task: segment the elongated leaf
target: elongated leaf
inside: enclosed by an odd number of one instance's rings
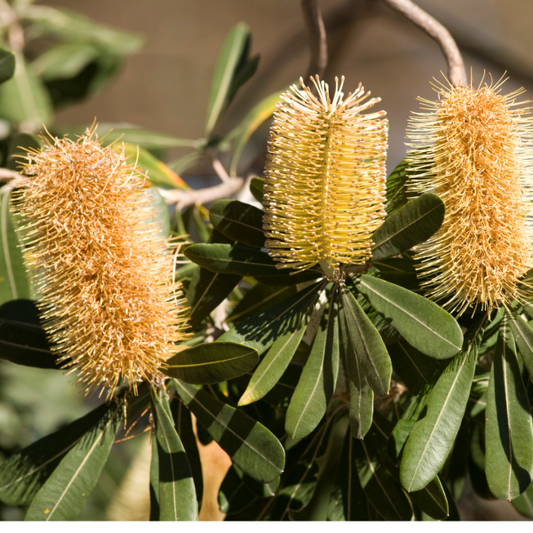
[[[509,317],[509,321],[516,344],[516,345],[531,379],[533,379],[533,331],[526,321],[519,316],[512,315]]]
[[[238,467],[232,466],[228,471],[220,487],[218,495],[218,501],[221,512],[229,515],[239,513],[251,505],[258,498],[251,491],[243,480],[244,473]]]
[[[111,409],[106,410],[96,426],[89,431],[69,450],[33,499],[25,516],[25,521],[47,521],[74,520],[82,509],[87,496],[91,493],[96,484],[110,452],[117,432],[122,422],[123,407],[122,402],[117,402]]]
[[[50,121],[52,111],[49,97],[42,83],[32,70],[22,55],[18,54],[15,58],[16,63],[14,75],[0,86],[0,117],[19,126],[24,125],[25,130],[36,130]]]
[[[288,435],[294,439],[303,438],[313,431],[318,425],[325,414],[327,406],[336,386],[339,367],[339,337],[337,316],[338,312],[336,303],[334,299],[335,291],[333,291],[330,300],[329,312],[323,314],[322,319],[308,358],[291,400],[286,415],[285,429]]]
[[[379,333],[349,290],[344,291],[342,301],[347,328],[347,332],[350,337],[350,342],[353,347],[363,373],[376,395],[381,396],[388,394],[392,372],[392,365],[387,350]]]
[[[243,375],[257,365],[259,361],[257,351],[247,346],[234,343],[221,342],[198,345],[181,351],[167,361],[164,371],[166,375],[189,383],[200,384],[219,383]]]
[[[160,193],[155,187],[148,187],[145,192],[146,195],[155,209],[156,211],[156,216],[150,221],[158,222],[161,226],[162,234],[167,240],[170,235],[171,228],[168,207]]]
[[[275,340],[267,353],[253,374],[247,388],[239,401],[239,406],[247,405],[260,399],[269,392],[281,377],[292,359],[302,339],[307,327],[307,321],[318,296],[318,292],[315,298],[311,299],[307,306],[303,308],[300,314],[300,318],[286,333],[277,335]]]
[[[444,203],[436,194],[426,193],[408,203],[386,218],[382,225],[373,234],[374,245],[372,255],[372,260],[380,260],[400,254],[425,241],[439,229],[444,219],[445,211]]]
[[[533,484],[531,484],[526,491],[516,498],[511,501],[514,508],[522,515],[528,518],[533,519]]]
[[[194,386],[175,381],[177,391],[181,398],[200,422],[208,431],[211,436],[232,459],[233,463],[254,479],[263,483],[269,483],[276,479],[283,472],[285,457],[283,447],[272,433],[266,428],[243,413],[230,406],[226,405],[204,391]]]
[[[531,410],[516,357],[515,343],[508,324],[508,317],[504,317],[500,332],[500,338],[496,346],[490,377],[487,398],[485,433],[486,451],[486,463],[485,468],[487,480],[491,491],[497,498],[512,500],[518,497],[530,484],[533,471],[533,431]]]
[[[249,28],[245,23],[239,22],[229,33],[224,43],[216,64],[211,85],[207,116],[206,135],[210,134],[214,127],[222,111],[228,102],[232,85],[236,76],[239,64],[242,60],[242,55],[246,59],[249,44],[250,34]]]
[[[476,323],[469,334],[465,348],[453,359],[437,381],[427,400],[428,410],[426,416],[415,424],[404,449],[400,472],[402,485],[410,492],[423,489],[438,473],[444,464],[459,430],[465,411],[475,370],[480,339],[485,318]]]
[[[368,275],[363,275],[357,289],[366,296],[372,306],[386,317],[391,319],[393,325],[411,345],[423,353],[438,359],[445,359],[454,355],[461,349],[463,338],[461,329],[453,317],[434,303],[401,287]]]
[[[411,258],[402,258],[395,257],[378,261],[372,263],[373,267],[378,270],[377,276],[381,279],[401,286],[414,292],[420,292],[420,288],[415,266],[415,261]]]
[[[264,183],[264,179],[257,177],[253,177],[250,183],[250,190],[255,199],[260,203],[262,203],[263,195]]]
[[[379,513],[382,516],[387,520],[411,520],[412,514],[412,509],[408,499],[391,475],[386,469],[380,460],[379,456],[372,441],[366,440],[354,440],[354,454],[356,467],[361,485],[368,499]]]
[[[220,337],[217,342],[234,342],[240,344],[245,344],[257,350],[259,355],[263,354],[275,341],[279,336],[290,334],[301,320],[307,309],[321,287],[322,283],[318,283],[308,287],[259,314],[241,322]]]
[[[150,475],[149,491],[150,495],[150,514],[149,521],[159,521],[160,512],[159,499],[159,462],[158,455],[157,434],[152,431],[151,440],[151,452]]]
[[[14,300],[3,304],[0,308],[0,358],[22,365],[43,368],[58,369],[62,365],[57,360],[56,355],[51,352],[45,333],[39,322],[39,313],[34,303],[29,300]]]
[[[78,74],[93,61],[98,57],[99,53],[95,47],[89,44],[81,43],[62,43],[51,47],[39,56],[32,62],[32,66],[35,72],[43,81],[47,81],[55,79],[68,79],[72,78]]]
[[[339,324],[340,354],[344,369],[348,382],[350,395],[349,412],[349,417],[351,430],[354,437],[362,440],[372,424],[373,404],[373,392],[362,370],[360,359],[352,343],[346,321],[345,312],[342,307],[339,312]]]
[[[262,227],[262,223],[263,211],[251,205],[235,200],[219,200],[213,204],[209,212],[209,216],[213,227],[230,239],[237,241],[245,245],[256,248],[264,248],[265,236]]]
[[[369,519],[368,514],[367,500],[359,479],[355,465],[354,450],[355,442],[350,431],[347,431],[337,472],[330,498],[328,510],[328,520],[335,521],[364,521]]]
[[[23,261],[21,250],[10,210],[11,186],[4,186],[0,191],[0,242],[1,246],[0,253],[0,304],[21,298],[31,299],[30,288]]]
[[[424,355],[404,341],[402,341],[387,347],[395,372],[407,387],[414,395],[418,395],[440,369],[439,363],[433,358]]]
[[[12,77],[15,71],[15,58],[14,54],[10,51],[2,48],[0,48],[0,84],[3,83]]]
[[[244,276],[261,277],[286,276],[288,272],[276,267],[277,263],[267,254],[256,249],[238,245],[232,246],[228,244],[195,244],[188,247],[184,253],[187,258],[204,268],[214,272]],[[314,277],[318,277],[316,273]]]
[[[274,111],[280,95],[281,90],[268,96],[262,100],[255,106],[251,109],[238,127],[238,132],[235,139],[230,165],[230,175],[236,175],[240,157],[245,146],[251,136],[261,124],[270,118]]]
[[[41,139],[33,135],[25,133],[15,133],[11,138],[8,151],[7,162],[7,168],[17,171],[21,171],[21,165],[27,162],[26,158],[28,149],[40,149],[42,145]]]
[[[408,178],[407,170],[409,166],[407,161],[404,158],[396,167],[390,175],[388,176],[386,184],[386,208],[387,216],[389,216],[403,206],[408,202],[405,184]]]
[[[167,410],[168,404],[164,406],[154,390],[152,397],[153,401],[153,414],[155,418],[157,443],[157,450],[159,470],[159,505],[161,521],[197,520],[197,499],[191,470],[185,450]]]

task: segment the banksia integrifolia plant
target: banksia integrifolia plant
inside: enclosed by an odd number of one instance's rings
[[[93,131],[89,131],[76,142],[66,139],[47,140],[41,151],[29,151],[22,173],[29,177],[15,197],[14,207],[22,218],[21,233],[27,267],[35,277],[43,325],[60,362],[67,368],[78,371],[80,380],[88,392],[104,385],[110,396],[122,378],[135,391],[141,379],[156,382],[162,377],[161,369],[167,359],[177,352],[176,342],[186,337],[181,285],[172,280],[173,254],[164,237],[154,209],[146,194],[145,180],[127,161],[123,151],[101,145]]]
[[[445,306],[459,315],[468,308],[488,310],[521,298],[529,289],[518,280],[533,266],[531,252],[532,234],[528,219],[530,206],[532,129],[529,108],[519,107],[516,99],[525,91],[521,89],[506,95],[500,95],[503,79],[494,85],[447,86],[440,84],[434,86],[439,98],[436,102],[420,99],[423,112],[411,118],[408,135],[415,149],[410,156],[413,172],[407,187],[414,192],[434,191],[445,202],[446,214],[441,229],[422,246],[419,254],[421,278],[430,298],[443,301]]]
[[[340,81],[336,80],[335,94],[330,98],[328,85],[317,77],[312,78],[318,97],[300,80],[302,88],[295,86],[281,95],[271,127],[265,176],[264,201],[264,227],[267,239],[266,246],[280,268],[307,269],[321,262],[326,271],[337,272],[341,264],[359,265],[370,257],[373,243],[371,237],[384,219],[385,183],[386,179],[387,123],[384,110],[364,115],[364,112],[380,101],[379,97],[367,100],[369,95],[361,85],[345,98],[342,89],[344,78]]]

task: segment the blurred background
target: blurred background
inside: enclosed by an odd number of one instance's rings
[[[219,182],[207,158],[184,165],[176,164],[190,153],[195,141],[205,135],[210,86],[217,57],[228,33],[240,20],[249,26],[252,38],[250,56],[261,55],[256,74],[240,90],[215,127],[215,133],[226,133],[239,124],[253,106],[265,97],[286,88],[307,72],[309,61],[308,37],[299,0],[150,0],[94,0],[88,2],[57,0],[36,2],[36,6],[51,6],[70,9],[99,23],[132,34],[131,39],[122,41],[123,51],[120,61],[106,63],[105,53],[99,59],[99,74],[111,72],[105,83],[92,83],[91,90],[73,99],[59,99],[47,125],[55,133],[77,132],[97,120],[102,124],[129,125],[192,141],[186,147],[170,141],[167,149],[155,152],[194,189]],[[405,130],[410,112],[418,110],[417,96],[435,99],[430,83],[434,77],[442,81],[447,68],[437,44],[412,24],[376,0],[320,0],[328,39],[329,61],[325,77],[329,82],[342,75],[346,76],[345,92],[355,89],[359,83],[383,100],[379,106],[387,111],[390,127],[389,171],[405,156]],[[533,2],[526,0],[418,0],[418,4],[443,23],[456,39],[476,83],[486,70],[496,81],[507,71],[509,79],[502,90],[507,93],[523,86],[533,95]],[[86,399],[72,383],[75,378],[54,371],[27,368],[0,361],[0,460],[16,448],[26,446],[79,416],[102,401],[95,397]],[[116,445],[105,470],[80,519],[142,519],[147,517],[147,492],[138,489],[147,475],[147,436]],[[481,500],[468,486],[458,506],[463,520],[524,520],[508,502]],[[80,63],[74,66],[49,58],[34,63],[52,96],[68,89],[74,95],[77,85],[68,86],[65,72],[89,72],[93,59],[78,47]],[[268,132],[268,120],[254,132],[242,155],[249,163],[262,153]],[[28,59],[39,58],[50,34],[46,35],[31,42],[25,52]],[[24,516],[21,509],[0,505],[0,519],[17,520]],[[0,109],[0,116],[13,122],[9,109]],[[0,121],[0,144],[8,126]],[[221,150],[220,159],[227,166],[228,154]],[[260,173],[262,166],[260,156],[253,170]],[[27,0],[13,0],[23,10]],[[105,45],[105,32],[101,35],[94,38]],[[75,27],[60,30],[75,33]]]

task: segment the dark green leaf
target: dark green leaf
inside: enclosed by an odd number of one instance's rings
[[[511,501],[514,508],[522,515],[528,518],[533,519],[533,484],[531,484],[526,491],[516,498]]]
[[[211,222],[216,229],[230,239],[237,241],[245,245],[256,248],[264,248],[265,236],[262,227],[262,223],[263,211],[251,205],[235,200],[219,200],[214,203],[209,212]]]
[[[382,516],[387,520],[411,520],[412,514],[412,509],[408,499],[402,490],[384,466],[375,447],[369,438],[364,440],[354,440],[354,454],[356,467],[361,485],[368,499],[379,513]]]
[[[350,396],[349,411],[349,416],[351,431],[354,437],[362,440],[372,424],[373,406],[374,395],[372,390],[361,367],[358,355],[351,341],[351,337],[348,330],[344,309],[341,307],[339,313],[339,324],[340,356],[348,383]]]
[[[387,350],[379,333],[367,316],[350,291],[342,291],[342,304],[344,308],[344,315],[346,320],[347,332],[350,337],[350,343],[353,347],[357,363],[376,395],[382,397],[388,394],[392,372],[392,365]]]
[[[491,491],[497,498],[512,500],[518,497],[530,484],[533,471],[533,431],[531,410],[516,356],[515,342],[508,323],[508,317],[504,317],[500,332],[500,338],[496,346],[490,377],[487,398],[485,433],[486,447],[486,477]]]
[[[60,368],[61,364],[50,350],[46,335],[39,322],[39,311],[31,300],[14,300],[3,304],[0,308],[0,358],[22,365],[40,368],[48,368],[55,369]]]
[[[200,384],[219,383],[243,375],[257,365],[259,359],[256,351],[248,346],[227,342],[214,342],[212,343],[202,344],[182,350],[168,360],[163,371],[169,376],[189,383]]]
[[[386,208],[387,216],[389,216],[408,202],[407,193],[405,186],[408,176],[407,170],[409,166],[407,160],[403,159],[388,177],[386,184]]]
[[[239,402],[239,406],[247,405],[260,399],[271,390],[284,373],[295,353],[307,328],[307,320],[320,293],[316,293],[314,298],[303,308],[299,314],[299,318],[285,333],[277,335],[272,345],[253,374],[247,387]]]
[[[56,79],[68,79],[77,75],[94,60],[98,57],[99,53],[95,47],[89,44],[81,43],[66,43],[62,44],[57,44],[49,48],[32,62],[32,67],[37,75],[45,81]]]
[[[444,219],[445,207],[441,199],[433,193],[426,193],[408,203],[386,218],[382,225],[375,231],[372,238],[374,242],[372,261],[388,258],[400,254],[425,241],[439,229]]]
[[[415,261],[411,258],[390,258],[371,263],[373,264],[371,265],[378,270],[377,276],[381,279],[401,286],[415,292],[420,292],[419,282],[417,276],[415,265]]]
[[[7,168],[12,170],[19,171],[21,170],[20,164],[21,165],[27,162],[26,157],[28,153],[28,149],[35,149],[37,150],[41,148],[41,143],[40,139],[33,135],[26,133],[15,133],[11,138],[8,151],[7,164]]]
[[[263,483],[269,483],[276,479],[283,471],[285,456],[283,448],[279,442],[269,430],[240,411],[222,402],[194,386],[175,381],[176,389],[181,398],[203,426],[207,429],[212,437],[231,458],[234,463],[250,476]]]
[[[15,58],[14,54],[10,51],[2,48],[0,48],[0,84],[3,83],[12,77],[15,71]]]
[[[378,312],[391,319],[393,325],[411,345],[423,353],[438,359],[446,359],[456,354],[462,348],[463,335],[460,327],[451,315],[432,302],[399,286],[387,282],[368,275],[362,275],[357,289],[366,296],[370,303]]]
[[[218,495],[218,501],[221,512],[229,515],[239,513],[244,510],[254,502],[257,497],[251,491],[243,480],[244,473],[237,467],[231,466],[223,480]]]
[[[428,410],[426,416],[415,424],[404,449],[401,465],[401,483],[409,492],[423,489],[438,473],[444,464],[458,432],[465,412],[474,374],[485,316],[473,326],[465,345],[465,349],[456,356],[441,375],[428,397],[427,402]]]
[[[25,516],[25,521],[65,521],[74,520],[82,509],[87,497],[95,487],[101,472],[107,460],[117,432],[122,422],[123,414],[123,401],[112,404],[111,408],[105,410],[97,424],[90,429],[69,449],[60,462],[34,497]]]
[[[240,344],[245,344],[257,350],[260,356],[281,336],[292,333],[295,327],[300,323],[310,304],[316,297],[323,283],[318,283],[308,287],[259,314],[241,322],[220,337],[218,342],[234,342]]]
[[[412,394],[417,395],[423,390],[424,386],[431,382],[433,376],[439,371],[440,367],[439,363],[433,358],[424,355],[404,341],[400,341],[387,347],[393,366],[395,372]]]
[[[250,190],[252,194],[257,201],[262,204],[263,197],[264,183],[264,179],[257,177],[253,177],[250,183]]]
[[[533,331],[526,321],[522,317],[514,315],[509,316],[509,321],[516,344],[516,345],[531,379],[533,379]]]
[[[12,188],[8,185],[0,188],[0,300],[0,304],[21,298],[31,298],[30,287],[26,273],[21,250],[12,215],[10,209]]]
[[[154,388],[152,395],[153,415],[155,419],[155,430],[157,438],[157,450],[159,470],[159,505],[160,513],[159,517],[161,521],[197,520],[197,499],[191,469],[182,443],[176,431],[169,412],[168,403],[165,396],[162,402]]]
[[[247,55],[247,51],[249,46],[250,32],[248,27],[244,22],[239,22],[229,33],[224,43],[216,64],[211,85],[207,116],[206,135],[209,135],[213,129],[221,113],[228,103],[232,86],[236,76],[239,64],[242,60],[243,52]]]
[[[160,512],[159,499],[159,465],[158,452],[157,437],[156,433],[152,432],[151,439],[151,450],[150,477],[149,489],[150,497],[150,514],[149,521],[159,521]]]
[[[339,367],[339,337],[337,316],[338,312],[336,303],[334,299],[335,291],[331,293],[329,311],[324,313],[310,353],[289,405],[286,415],[285,429],[291,438],[296,439],[305,437],[317,427],[324,415],[328,404],[335,390]]]

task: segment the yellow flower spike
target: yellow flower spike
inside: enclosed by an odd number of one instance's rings
[[[336,80],[335,95],[330,99],[328,85],[317,77],[312,79],[317,91],[317,98],[301,79],[301,90],[295,85],[282,95],[275,112],[269,138],[264,191],[264,228],[267,239],[266,246],[280,268],[306,269],[320,263],[328,276],[335,277],[341,264],[361,265],[371,256],[372,234],[381,224],[385,215],[384,205],[386,176],[387,124],[384,110],[364,115],[364,112],[380,101],[379,97],[367,100],[369,95],[361,85],[344,99],[342,88],[345,79]]]
[[[181,286],[173,281],[173,255],[163,235],[154,209],[144,191],[144,178],[127,162],[125,152],[100,145],[93,128],[75,142],[68,139],[48,140],[42,150],[29,152],[22,172],[27,176],[26,187],[17,190],[13,205],[22,218],[21,237],[25,250],[26,265],[35,275],[43,326],[63,366],[77,371],[88,392],[102,386],[107,387],[109,398],[122,377],[136,393],[138,382],[145,379],[155,383],[162,378],[161,367],[178,349],[175,343],[187,337]]]
[[[413,142],[410,147],[420,148],[410,154],[412,173],[407,188],[413,192],[434,191],[445,202],[446,214],[442,227],[428,242],[421,246],[418,257],[421,261],[419,274],[430,298],[444,301],[446,308],[460,315],[470,306],[486,310],[498,307],[524,295],[529,289],[518,281],[532,266],[532,233],[529,221],[531,175],[532,121],[529,108],[515,108],[524,103],[515,101],[525,90],[521,89],[504,96],[500,94],[503,80],[492,86],[482,85],[483,79],[478,87],[433,85],[440,98],[435,102],[419,99],[423,113],[416,113],[410,120],[408,136]]]

